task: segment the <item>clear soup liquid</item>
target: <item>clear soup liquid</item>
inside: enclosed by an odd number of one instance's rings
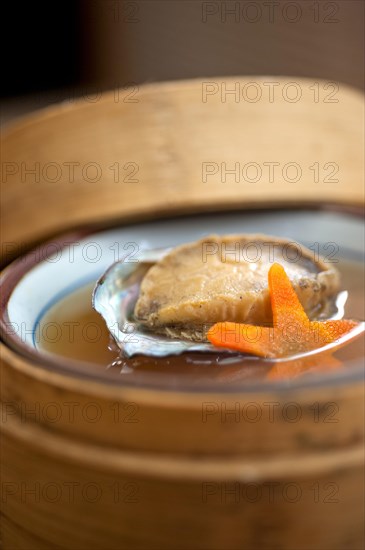
[[[118,351],[110,336],[102,317],[92,309],[91,298],[94,285],[90,285],[71,294],[53,306],[42,319],[37,330],[38,347],[49,353],[63,357],[99,365],[101,369],[118,369],[121,375],[139,377],[146,373],[167,373],[176,375],[178,380],[180,376],[188,375],[197,382],[206,379],[230,381],[266,378],[271,367],[260,359],[253,357],[243,357],[237,354],[220,353],[216,354],[189,353],[157,359],[142,356],[126,359],[118,357]],[[358,262],[342,262],[335,266],[341,271],[342,289],[348,290],[349,294],[345,310],[345,317],[359,320],[364,318],[364,266]],[[346,368],[347,362],[355,360],[362,361],[364,353],[364,338],[359,338],[335,352],[334,357],[339,360],[335,367],[325,360],[322,364],[311,365],[299,374],[304,374],[308,371],[329,370],[333,368]],[[290,377],[290,369],[285,369],[283,378]]]

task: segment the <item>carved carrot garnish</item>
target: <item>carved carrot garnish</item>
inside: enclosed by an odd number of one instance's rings
[[[276,358],[287,357],[322,347],[334,341],[357,325],[356,321],[348,320],[324,321],[310,321],[299,300],[283,267],[279,264],[273,264],[269,270],[268,281],[273,317],[273,327],[254,326],[240,323],[226,322],[217,323],[210,328],[207,334],[208,339],[214,346],[236,350],[246,353],[269,358]]]

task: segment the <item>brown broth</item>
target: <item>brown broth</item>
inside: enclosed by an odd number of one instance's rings
[[[188,375],[195,384],[208,379],[218,381],[230,382],[266,378],[271,366],[257,358],[224,353],[214,354],[190,353],[158,359],[142,356],[126,359],[118,358],[118,351],[110,336],[103,319],[91,306],[92,285],[81,289],[66,297],[51,308],[41,321],[38,332],[39,348],[47,352],[72,359],[97,364],[104,370],[108,367],[119,370],[123,376],[143,377],[143,373],[168,373],[176,378],[176,384],[180,378]],[[341,262],[338,266],[342,277],[342,288],[349,291],[345,314],[347,318],[364,319],[364,266],[357,262]],[[349,361],[362,359],[364,351],[363,337],[337,351],[334,355],[345,365]],[[309,365],[305,372],[328,370],[334,367],[325,361],[319,365]]]
[[[42,319],[38,331],[39,347],[46,351],[60,356],[106,366],[116,358],[116,352],[109,349],[110,341],[109,333],[102,318],[91,306],[91,298],[94,285],[90,285],[74,292],[55,304]]]

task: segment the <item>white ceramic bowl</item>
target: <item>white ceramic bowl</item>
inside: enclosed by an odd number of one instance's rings
[[[127,254],[129,261],[138,261],[139,253],[144,249],[174,246],[213,233],[263,233],[291,239],[328,256],[329,261],[345,259],[356,261],[362,261],[364,248],[364,233],[362,220],[352,215],[327,211],[305,210],[283,211],[247,212],[201,215],[142,223],[97,232],[87,231],[65,235],[56,240],[46,243],[23,258],[19,259],[6,269],[2,275],[3,299],[1,321],[4,338],[7,344],[21,353],[40,361],[42,354],[35,336],[40,322],[50,308],[61,299],[78,289],[95,282],[110,265]],[[73,362],[72,372],[92,376],[106,376],[103,371]],[[68,368],[67,361],[62,358],[62,366],[56,355],[53,360],[55,368]]]

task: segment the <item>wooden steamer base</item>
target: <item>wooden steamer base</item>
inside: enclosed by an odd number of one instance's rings
[[[206,549],[361,549],[363,544],[364,388],[360,380],[285,391],[263,389],[252,393],[188,393],[118,386],[63,374],[32,363],[2,344],[1,355],[2,444],[1,449],[1,505],[3,549]],[[12,126],[3,140],[3,159],[9,166],[2,190],[4,209],[2,235],[4,264],[22,248],[67,229],[93,223],[109,224],[200,211],[318,204],[324,202],[349,208],[363,206],[363,108],[360,94],[341,85],[338,103],[315,103],[309,89],[313,82],[298,79],[304,98],[293,105],[279,95],[274,103],[264,98],[256,103],[222,101],[219,92],[202,102],[202,82],[196,81],[144,86],[139,92],[138,103],[116,103],[114,93],[106,94],[99,103],[57,106]],[[241,181],[222,184],[220,174],[203,183],[202,162],[236,163],[295,162],[304,167],[335,161],[341,169],[338,184],[302,180],[292,185],[283,179],[273,184],[266,180],[251,186]],[[15,170],[36,163],[98,163],[102,168],[103,179],[94,183],[70,180],[63,170],[59,182],[23,180]],[[135,162],[139,169],[139,183],[115,182],[111,164]],[[248,80],[236,78],[227,81],[227,88],[252,81],[263,83],[268,79],[252,77]],[[252,421],[248,406],[262,412],[257,421]],[[290,79],[274,79],[283,85]],[[289,421],[295,411],[299,420]]]

